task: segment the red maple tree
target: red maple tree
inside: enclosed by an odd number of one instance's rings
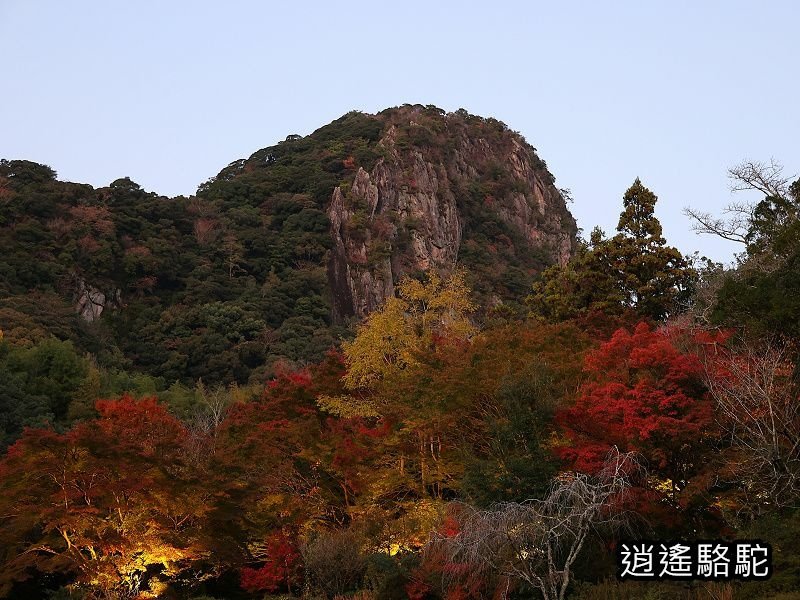
[[[586,357],[585,366],[588,380],[580,387],[575,405],[560,412],[555,416],[569,443],[557,448],[557,454],[575,469],[590,473],[597,472],[610,448],[616,446],[621,452],[638,451],[646,461],[651,475],[658,479],[658,489],[669,488],[668,496],[673,502],[702,466],[700,458],[715,433],[712,401],[703,382],[703,368],[700,352],[705,344],[720,342],[721,338],[698,335],[689,330],[652,329],[647,323],[639,323],[632,332],[625,329],[618,329],[608,341]]]

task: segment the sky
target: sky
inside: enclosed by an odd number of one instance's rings
[[[188,195],[229,163],[295,134],[305,135],[351,110],[373,112],[406,103],[434,104],[450,112],[462,107],[474,114],[495,117],[525,136],[548,165],[559,186],[572,190],[571,210],[586,234],[597,224],[610,234],[616,226],[623,194],[637,176],[660,197],[656,209],[668,242],[686,253],[695,252],[728,263],[740,246],[694,233],[682,210],[688,206],[717,214],[733,200],[759,201],[758,196],[731,196],[726,170],[745,159],[782,162],[788,175],[800,173],[800,77],[799,2],[792,1],[584,1],[303,2],[173,0],[99,1],[0,0],[0,56],[4,57],[0,91],[0,158],[33,160],[53,167],[62,179],[102,186],[127,175],[147,190],[166,195]]]

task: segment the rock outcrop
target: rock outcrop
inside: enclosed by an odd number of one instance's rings
[[[431,268],[443,275],[462,266],[480,319],[525,314],[524,301],[538,272],[552,264],[567,261],[574,249],[577,229],[551,174],[532,146],[499,121],[458,111],[449,114],[433,106],[406,105],[371,114],[352,111],[304,136],[295,135],[231,163],[199,187],[195,196],[168,198],[145,190],[126,177],[101,188],[58,180],[54,169],[28,161],[0,159],[0,314],[6,331],[31,329],[73,341],[82,352],[104,348],[109,357],[124,359],[136,370],[169,381],[181,380],[223,384],[260,380],[281,359],[296,365],[317,363],[355,321],[381,306],[404,276],[418,277]]]
[[[117,308],[121,306],[121,290],[117,289],[112,293],[108,294],[86,283],[83,279],[77,278],[74,296],[74,306],[77,313],[86,321],[90,323],[99,319],[106,308],[110,306]]]
[[[394,284],[405,274],[434,268],[446,272],[456,266],[464,238],[481,235],[481,215],[497,217],[509,229],[496,240],[486,240],[491,244],[526,244],[542,263],[566,263],[573,250],[578,229],[551,174],[530,145],[501,123],[467,115],[464,111],[447,115],[418,107],[406,107],[379,114],[391,122],[378,143],[383,155],[371,169],[358,168],[352,183],[335,187],[328,209],[334,246],[329,267],[334,315],[363,317],[394,293]],[[544,265],[526,264],[531,271]]]

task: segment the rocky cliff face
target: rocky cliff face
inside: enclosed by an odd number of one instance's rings
[[[382,155],[371,169],[358,168],[352,181],[335,187],[328,209],[334,245],[328,269],[335,316],[365,316],[394,293],[394,285],[403,275],[433,268],[447,273],[460,262],[470,263],[469,257],[460,256],[465,241],[485,245],[489,254],[501,255],[510,249],[528,275],[550,262],[566,263],[575,247],[576,224],[544,163],[521,137],[498,122],[468,115],[464,112],[449,114],[423,107],[403,107],[377,115],[388,122],[378,143]],[[508,262],[498,259],[496,265],[502,273]]]

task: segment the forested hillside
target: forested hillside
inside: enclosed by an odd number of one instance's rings
[[[408,105],[372,116],[353,112],[303,138],[296,136],[229,165],[189,197],[166,198],[145,191],[126,177],[101,188],[58,181],[52,168],[24,161],[4,160],[0,168],[0,248],[4,257],[0,279],[4,328],[9,339],[29,343],[53,335],[97,356],[99,365],[160,377],[166,382],[244,383],[263,380],[279,357],[300,364],[319,359],[345,332],[349,317],[365,315],[393,294],[394,285],[406,274],[417,275],[431,267],[449,273],[457,262],[468,268],[470,282],[485,304],[518,303],[536,273],[556,261],[566,261],[575,243],[576,226],[542,161],[522,139],[496,120]]]
[[[19,599],[259,598],[402,599],[799,598],[800,407],[798,400],[800,182],[783,177],[778,166],[747,163],[732,170],[733,180],[764,198],[741,209],[734,221],[693,211],[699,229],[743,243],[738,264],[729,268],[685,256],[662,237],[656,195],[638,178],[621,194],[619,227],[580,240],[563,194],[531,146],[497,120],[406,105],[374,115],[351,113],[305,137],[294,136],[228,166],[190,197],[162,198],[123,178],[104,188],[60,181],[50,167],[19,160],[0,161],[0,597]],[[618,582],[613,550],[625,539],[702,540],[760,539],[772,543],[774,574],[769,581]]]

